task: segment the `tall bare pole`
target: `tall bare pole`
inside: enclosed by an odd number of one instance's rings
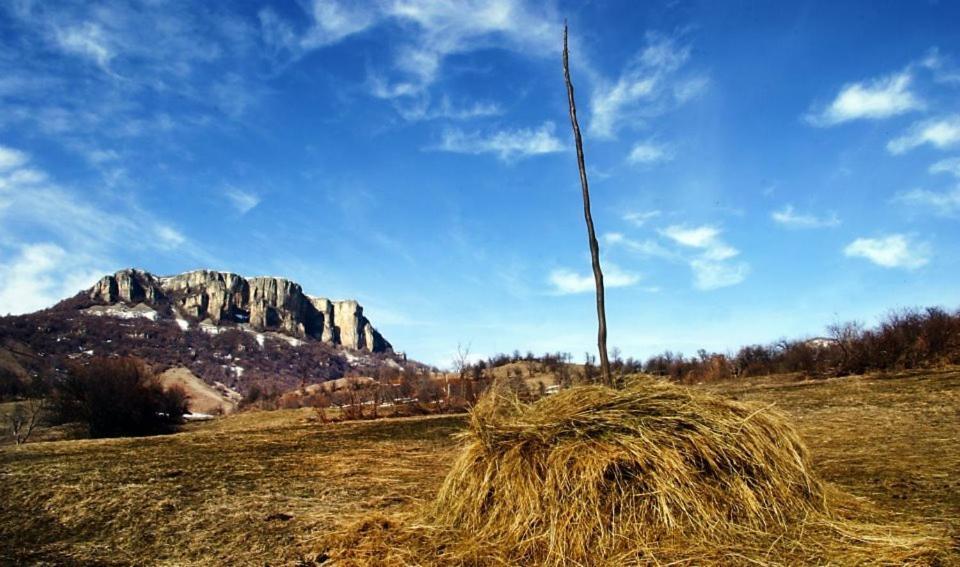
[[[605,312],[603,276],[599,256],[599,247],[595,232],[591,213],[589,187],[584,157],[582,139],[577,117],[574,94],[574,88],[570,78],[568,48],[568,29],[565,21],[563,41],[563,67],[569,106],[569,113],[574,136],[582,191],[585,221],[587,226],[588,238],[596,289],[596,298],[598,321],[598,345],[601,368],[601,378],[603,383],[609,386],[613,385],[610,370],[606,345],[607,333]]]

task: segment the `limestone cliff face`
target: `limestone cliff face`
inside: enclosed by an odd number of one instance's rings
[[[141,303],[158,306],[169,306],[175,314],[200,321],[207,320],[217,325],[229,323],[246,324],[255,330],[280,332],[297,337],[311,337],[321,341],[373,352],[391,352],[392,347],[363,315],[363,309],[355,300],[335,301],[306,295],[299,284],[282,278],[266,277],[245,278],[231,273],[202,270],[166,277],[158,277],[144,271],[129,269],[102,278],[89,292],[91,299],[106,304],[123,303],[131,305]]]

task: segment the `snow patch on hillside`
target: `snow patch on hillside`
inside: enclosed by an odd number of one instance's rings
[[[199,329],[205,333],[212,335],[217,335],[225,330],[213,323],[208,320],[203,320],[199,325]]]
[[[156,321],[160,315],[155,310],[141,303],[131,307],[125,304],[103,305],[98,305],[82,310],[82,312],[88,315],[112,317],[122,319],[129,319],[144,318],[152,321]]]

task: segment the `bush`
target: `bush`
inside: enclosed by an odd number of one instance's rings
[[[778,373],[800,373],[812,377],[839,376],[877,371],[884,372],[960,363],[960,311],[949,312],[940,308],[933,307],[925,309],[907,309],[889,312],[875,328],[867,328],[860,322],[835,323],[827,327],[828,336],[796,341],[783,340],[771,345],[752,345],[743,347],[733,356],[701,351],[697,357],[689,358],[669,352],[649,358],[642,368],[645,372],[683,382],[707,381],[735,376],[743,378]]]
[[[52,420],[56,423],[81,423],[87,426],[90,437],[110,437],[160,434],[174,431],[187,411],[187,395],[181,387],[164,388],[157,378],[140,359],[133,358],[94,358],[87,363],[71,365],[66,375],[55,384],[52,399]]]

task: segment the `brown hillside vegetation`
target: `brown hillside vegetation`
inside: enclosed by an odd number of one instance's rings
[[[412,533],[404,519],[419,516],[437,496],[459,444],[451,435],[465,430],[465,417],[448,416],[320,425],[307,410],[235,414],[212,423],[192,425],[180,434],[144,439],[81,440],[29,444],[20,449],[0,449],[0,562],[121,565],[282,564],[321,560],[337,553],[331,543],[352,536],[355,560],[384,565],[402,558],[414,563],[431,563],[431,557],[415,554],[433,540],[421,530],[384,552],[382,539],[369,547],[371,533],[389,538]],[[960,368],[934,372],[810,381],[781,378],[728,382],[709,387],[739,399],[769,405],[786,414],[809,449],[810,467],[816,477],[851,496],[837,506],[837,514],[855,513],[861,523],[902,527],[868,535],[883,542],[884,555],[859,555],[858,561],[878,563],[897,556],[897,542],[910,540],[900,556],[923,563],[960,564],[960,451]],[[758,547],[755,538],[733,539],[699,551],[697,563],[750,564],[852,563],[848,548],[870,547],[863,531],[851,530],[848,539],[792,534]],[[379,555],[362,556],[379,545]],[[917,546],[916,536],[932,536]],[[826,529],[807,522],[806,530]]]
[[[181,367],[167,369],[158,375],[161,384],[166,388],[177,386],[183,389],[188,396],[188,407],[191,412],[217,415],[229,413],[235,410],[240,400],[240,394],[225,387],[216,388],[204,382],[188,369]]]

